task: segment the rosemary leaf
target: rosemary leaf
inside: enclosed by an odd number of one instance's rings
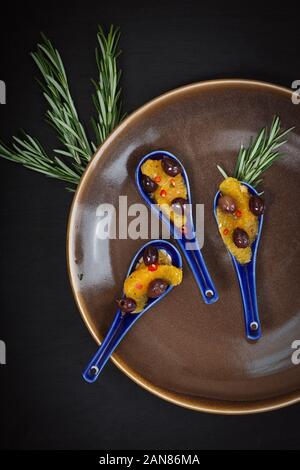
[[[224,170],[218,165],[217,166],[217,167],[220,172],[225,179],[228,177],[228,176]]]

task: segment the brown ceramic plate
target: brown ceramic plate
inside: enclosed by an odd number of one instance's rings
[[[180,157],[188,172],[194,202],[205,204],[205,244],[203,252],[220,294],[220,300],[215,304],[208,306],[203,303],[188,267],[184,264],[184,282],[156,307],[147,313],[134,327],[117,349],[113,361],[119,368],[140,385],[164,399],[197,410],[221,413],[249,413],[277,408],[300,400],[300,366],[293,365],[291,360],[293,340],[300,340],[300,202],[300,108],[291,102],[291,91],[271,84],[239,80],[221,80],[195,84],[174,90],[150,102],[127,118],[112,134],[97,152],[82,179],[74,199],[69,222],[68,237],[68,260],[71,283],[80,312],[95,340],[100,343],[115,314],[114,299],[121,293],[123,280],[132,256],[144,241],[140,240],[99,241],[96,236],[97,223],[96,210],[99,204],[105,202],[117,205],[119,195],[127,195],[129,204],[141,201],[135,186],[134,171],[140,157],[153,150],[166,149]],[[288,156],[275,164],[266,174],[264,185],[267,208],[262,238],[258,256],[258,295],[263,337],[258,343],[249,343],[245,338],[241,298],[231,262],[218,234],[212,208],[213,198],[221,177],[215,165],[220,164],[230,172],[233,168],[240,142],[246,143],[262,127],[269,124],[274,114],[280,115],[284,127],[297,126],[285,148]]]

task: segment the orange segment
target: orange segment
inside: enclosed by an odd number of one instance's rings
[[[172,265],[164,264],[166,265],[158,265],[158,269],[155,271],[149,271],[147,267],[141,267],[135,271],[125,280],[124,287],[124,292],[125,296],[133,299],[137,302],[137,307],[134,313],[137,313],[143,310],[148,298],[147,296],[147,292],[149,284],[155,279],[163,279],[173,286],[179,285],[182,281],[182,270]]]
[[[167,175],[164,171],[161,164],[161,160],[155,160],[147,159],[141,167],[142,173],[158,183],[158,187],[152,196],[157,204],[161,207],[162,211],[173,221],[176,226],[181,228],[186,222],[186,217],[182,217],[182,215],[175,213],[171,208],[171,202],[178,197],[186,199],[187,197],[187,189],[183,178],[181,174],[179,174],[174,177]]]
[[[224,242],[232,255],[236,257],[237,261],[243,264],[250,262],[252,255],[251,245],[247,248],[239,248],[234,244],[232,236],[235,228],[240,228],[246,231],[249,236],[251,244],[253,243],[257,235],[258,229],[258,218],[249,210],[249,201],[250,195],[247,187],[241,184],[237,179],[229,177],[222,181],[219,188],[222,194],[231,196],[235,200],[237,208],[238,215],[225,213],[221,209],[217,208],[217,215],[219,231]]]

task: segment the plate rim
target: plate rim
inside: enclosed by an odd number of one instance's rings
[[[223,86],[227,87],[239,85],[269,90],[292,97],[293,90],[280,85],[258,80],[234,78],[230,79],[217,79],[201,81],[179,87],[166,92],[151,100],[134,111],[121,122],[95,152],[81,178],[74,195],[69,214],[67,226],[66,247],[67,271],[73,294],[79,312],[86,326],[99,346],[104,338],[97,335],[85,312],[85,308],[75,288],[75,278],[72,271],[71,264],[72,241],[74,237],[75,224],[74,220],[79,198],[87,182],[89,176],[98,161],[102,156],[108,146],[128,124],[139,118],[144,112],[175,95],[179,95],[193,89],[199,89]],[[197,411],[226,415],[240,415],[258,413],[274,410],[298,403],[300,399],[300,390],[282,395],[263,399],[244,401],[238,401],[216,400],[203,397],[194,397],[166,390],[155,385],[127,365],[115,352],[110,358],[116,366],[131,379],[140,386],[160,398],[179,406]]]

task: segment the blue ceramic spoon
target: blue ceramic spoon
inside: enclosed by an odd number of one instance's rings
[[[87,382],[91,383],[95,382],[115,349],[134,324],[141,316],[165,297],[174,287],[170,285],[162,295],[155,299],[149,299],[144,309],[140,312],[136,314],[128,313],[122,313],[120,309],[117,312],[113,322],[106,336],[95,355],[86,368],[83,373],[83,377]],[[170,257],[173,265],[179,268],[182,268],[182,258],[175,246],[168,242],[163,240],[156,240],[146,243],[136,254],[131,263],[127,273],[127,277],[135,270],[138,263],[142,258],[144,250],[150,245],[166,251]]]
[[[259,216],[258,234],[251,246],[252,252],[252,257],[250,262],[246,264],[240,264],[232,254],[228,251],[233,263],[237,276],[240,288],[244,311],[246,335],[249,340],[258,340],[261,336],[261,327],[258,310],[256,288],[256,264],[257,252],[263,224],[263,215]],[[218,200],[221,194],[218,190],[214,200],[214,213],[218,225],[217,212]],[[247,183],[242,182],[240,183],[246,186],[251,194],[258,195],[258,193],[252,186]]]
[[[189,183],[186,171],[180,161],[174,155],[169,152],[160,150],[151,152],[142,158],[136,169],[136,182],[138,190],[143,199],[155,214],[169,227],[170,233],[177,241],[181,248],[192,271],[204,301],[207,304],[212,304],[218,300],[218,294],[210,275],[201,252],[195,232],[192,213],[190,212],[187,213],[187,222],[186,226],[187,230],[185,234],[182,233],[159,208],[148,192],[143,189],[142,180],[143,175],[141,169],[144,162],[149,159],[156,160],[160,160],[165,156],[174,160],[182,169],[182,174],[187,190],[187,198],[188,204],[192,207],[191,195]],[[193,249],[188,249],[189,244],[193,245]]]

